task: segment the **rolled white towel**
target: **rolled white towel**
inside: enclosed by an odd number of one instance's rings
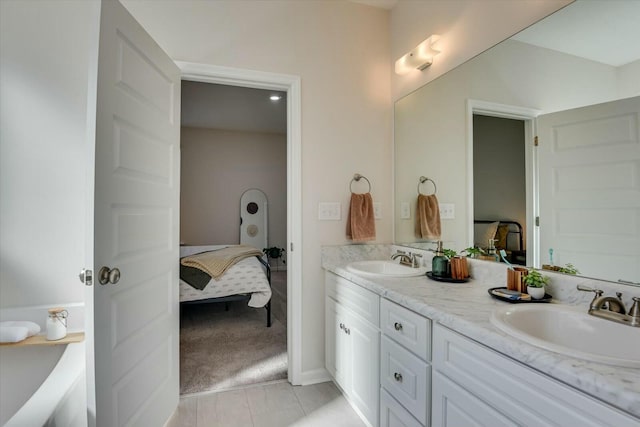
[[[29,321],[4,321],[0,323],[0,327],[8,326],[9,327],[26,327],[28,330],[28,337],[38,334],[41,330],[41,327],[37,323]]]
[[[21,326],[0,326],[0,343],[14,343],[22,341],[28,337],[29,331],[27,327]]]

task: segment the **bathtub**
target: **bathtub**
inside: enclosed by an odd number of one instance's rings
[[[0,424],[6,427],[66,426],[73,427],[87,426],[85,371],[85,353],[84,342],[66,345],[46,346],[0,347],[0,371],[1,375],[0,406]]]
[[[39,345],[16,347],[0,346],[0,425],[7,427],[31,427],[48,426],[83,427],[87,425],[86,385],[85,372],[85,342],[65,345]],[[16,319],[37,321],[44,320],[45,315],[30,316],[29,310],[24,308],[7,314],[7,310],[0,310],[0,319]],[[36,313],[42,313],[42,308],[38,307]]]

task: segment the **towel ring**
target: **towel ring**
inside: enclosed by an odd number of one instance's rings
[[[417,191],[419,195],[425,195],[420,190],[420,185],[428,181],[429,181],[433,184],[434,188],[433,195],[435,195],[437,191],[437,187],[435,181],[432,180],[432,179],[422,176],[419,178],[419,182],[417,186]]]
[[[350,183],[350,190],[353,195],[354,192],[352,186],[354,182],[358,182],[362,179],[363,179],[367,182],[368,186],[369,187],[367,192],[370,192],[371,190],[371,184],[369,180],[364,176],[360,174],[356,173]]]

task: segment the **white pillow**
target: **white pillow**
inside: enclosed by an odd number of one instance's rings
[[[489,224],[475,224],[475,244],[477,247],[486,248],[488,247],[488,239],[494,239],[500,222],[497,221]]]

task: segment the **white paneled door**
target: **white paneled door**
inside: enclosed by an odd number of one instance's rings
[[[539,116],[538,123],[540,144],[538,148],[539,162],[540,240],[542,263],[550,263],[549,249],[553,249],[554,265],[574,264],[583,275],[612,280],[640,281],[640,97],[626,99]]]
[[[162,426],[176,407],[179,395],[179,307],[178,302],[179,148],[180,72],[176,66],[118,1],[102,1],[99,46],[95,165],[94,264],[95,269],[94,302],[96,408],[96,425],[101,426]]]

